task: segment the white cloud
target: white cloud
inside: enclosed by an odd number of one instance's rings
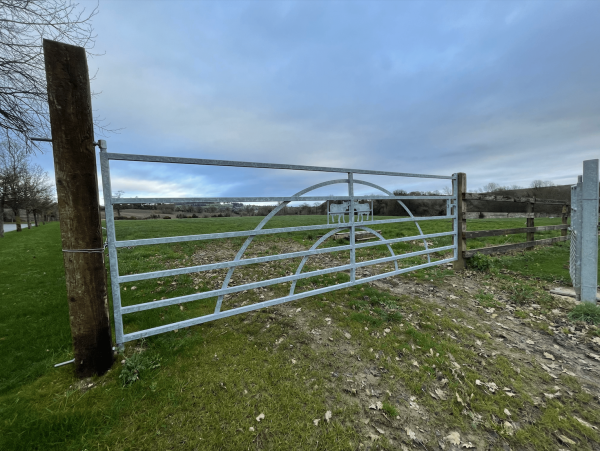
[[[235,182],[227,184],[221,183],[216,184],[211,182],[205,177],[201,176],[178,178],[174,181],[155,179],[134,178],[122,176],[111,176],[111,185],[113,189],[113,193],[117,191],[124,191],[123,197],[136,197],[145,198],[168,197],[215,197],[219,196],[226,190],[236,186]],[[99,188],[102,194],[101,184]]]

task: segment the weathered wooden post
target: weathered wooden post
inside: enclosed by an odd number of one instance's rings
[[[105,373],[113,363],[112,343],[108,311],[107,291],[100,214],[90,86],[86,55],[84,48],[44,39],[43,44],[44,52],[58,202],[70,321],[73,344],[76,376],[84,377]]]
[[[531,214],[532,216],[530,219],[529,216],[526,220],[526,225],[528,228],[533,227],[535,227],[534,214],[534,206],[535,206],[534,202],[528,202],[526,212]],[[535,239],[535,232],[527,232],[526,239],[527,242],[533,242]],[[534,247],[533,243],[532,245],[526,248],[526,250],[530,250],[534,248]]]
[[[465,234],[467,230],[466,217],[466,204],[465,197],[467,189],[466,173],[457,173],[456,187],[457,199],[456,211],[457,213],[456,227],[458,235],[457,236],[457,259],[453,264],[454,270],[461,270],[465,269],[465,262],[464,253],[466,250],[466,239]]]
[[[569,211],[569,206],[570,205],[566,204],[562,207],[562,217],[561,215],[562,223],[563,225],[567,225],[568,221]],[[561,232],[561,236],[566,238],[567,234],[567,229],[562,229]]]

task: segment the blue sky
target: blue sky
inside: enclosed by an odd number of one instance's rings
[[[600,158],[600,1],[539,1],[329,1],[117,1],[101,0],[93,25],[97,34],[95,51],[104,55],[89,59],[90,73],[98,72],[91,88],[100,93],[94,100],[95,115],[121,132],[105,136],[112,152],[346,167],[442,175],[466,171],[469,191],[489,183],[528,185],[535,179],[550,180],[558,184],[574,183],[585,159]],[[308,173],[115,163],[113,167],[113,191],[124,190],[127,196],[186,196],[287,195],[332,176]],[[388,189],[441,189],[445,183],[407,178],[378,178]],[[39,158],[52,174],[50,152]]]

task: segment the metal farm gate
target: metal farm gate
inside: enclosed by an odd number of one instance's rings
[[[121,347],[126,342],[274,305],[350,287],[407,272],[452,262],[457,260],[457,175],[447,176],[426,175],[378,171],[276,164],[107,153],[106,141],[100,140],[100,160],[105,207],[112,294],[117,347]],[[311,186],[290,196],[280,197],[144,198],[112,198],[109,162],[111,160],[291,170],[337,173],[344,174],[344,178],[334,179]],[[168,203],[178,203],[183,202],[281,202],[278,206],[259,223],[253,230],[133,240],[116,241],[113,207],[115,204]],[[246,236],[245,241],[232,261],[129,275],[119,275],[117,249],[127,247],[204,240],[214,240]],[[224,268],[228,269],[222,288],[173,298],[125,306],[121,304],[120,284],[124,283]],[[135,332],[124,334],[122,315],[213,297],[218,297],[214,313],[195,318]],[[343,214],[347,214],[349,222],[305,226],[264,229],[265,225],[284,207],[293,201],[342,201]],[[327,231],[309,250],[252,258],[243,258],[245,251],[256,236],[293,232],[317,230]],[[382,187],[370,182],[354,178],[357,174],[444,179],[452,180],[453,195],[415,196],[397,196]],[[228,286],[235,269],[241,266],[299,257],[303,257],[295,274],[236,286]],[[291,282],[291,287],[288,295],[274,299],[222,311],[224,295],[287,282]],[[360,200],[393,199],[398,201],[408,216],[381,220],[364,220],[360,213],[366,213],[367,207],[360,209]],[[437,199],[446,200],[446,215],[415,218],[402,201],[407,199]],[[337,272],[349,272],[351,281],[299,293],[295,292],[297,280]],[[310,256],[338,251],[349,251],[351,263],[324,269],[302,272],[304,266]],[[370,227],[375,225],[405,222],[414,222],[420,235],[390,239],[386,239]],[[418,222],[453,218],[453,231],[440,233],[423,234]],[[386,244],[391,256],[358,262],[355,258],[355,250]],[[392,261],[396,267],[393,271],[362,278],[356,278],[356,269]],[[349,187],[347,196],[306,196],[305,194],[322,187],[336,184],[345,184]],[[390,244],[423,239],[424,250],[396,255]],[[342,230],[349,230],[349,244],[319,249],[320,245],[332,235]],[[398,268],[398,260],[421,255],[427,255],[427,263],[404,268]],[[453,245],[434,248],[429,248],[427,238],[453,236]],[[357,244],[355,238],[357,228],[369,232],[377,237],[378,241]],[[354,196],[355,185],[365,185],[380,191],[382,195]],[[431,261],[431,253],[454,250],[452,258]]]

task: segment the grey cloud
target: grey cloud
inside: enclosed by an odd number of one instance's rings
[[[600,118],[600,58],[599,4],[595,2],[196,2],[180,3],[146,2],[142,10],[136,2],[104,3],[97,24],[100,49],[106,48],[108,54],[92,61],[101,68],[95,88],[104,92],[95,102],[112,125],[128,127],[109,140],[119,151],[341,166],[395,169],[410,172],[446,174],[461,171],[469,173],[469,186],[475,188],[489,182],[527,184],[536,177],[565,183],[580,170],[582,160],[598,154],[598,122]],[[306,185],[299,177],[277,177],[273,187],[292,192]],[[207,174],[211,183],[219,183],[220,171],[215,170]],[[163,179],[175,173],[157,171],[151,175]],[[260,186],[249,180],[246,187],[260,191]],[[403,186],[421,186],[412,179]]]

